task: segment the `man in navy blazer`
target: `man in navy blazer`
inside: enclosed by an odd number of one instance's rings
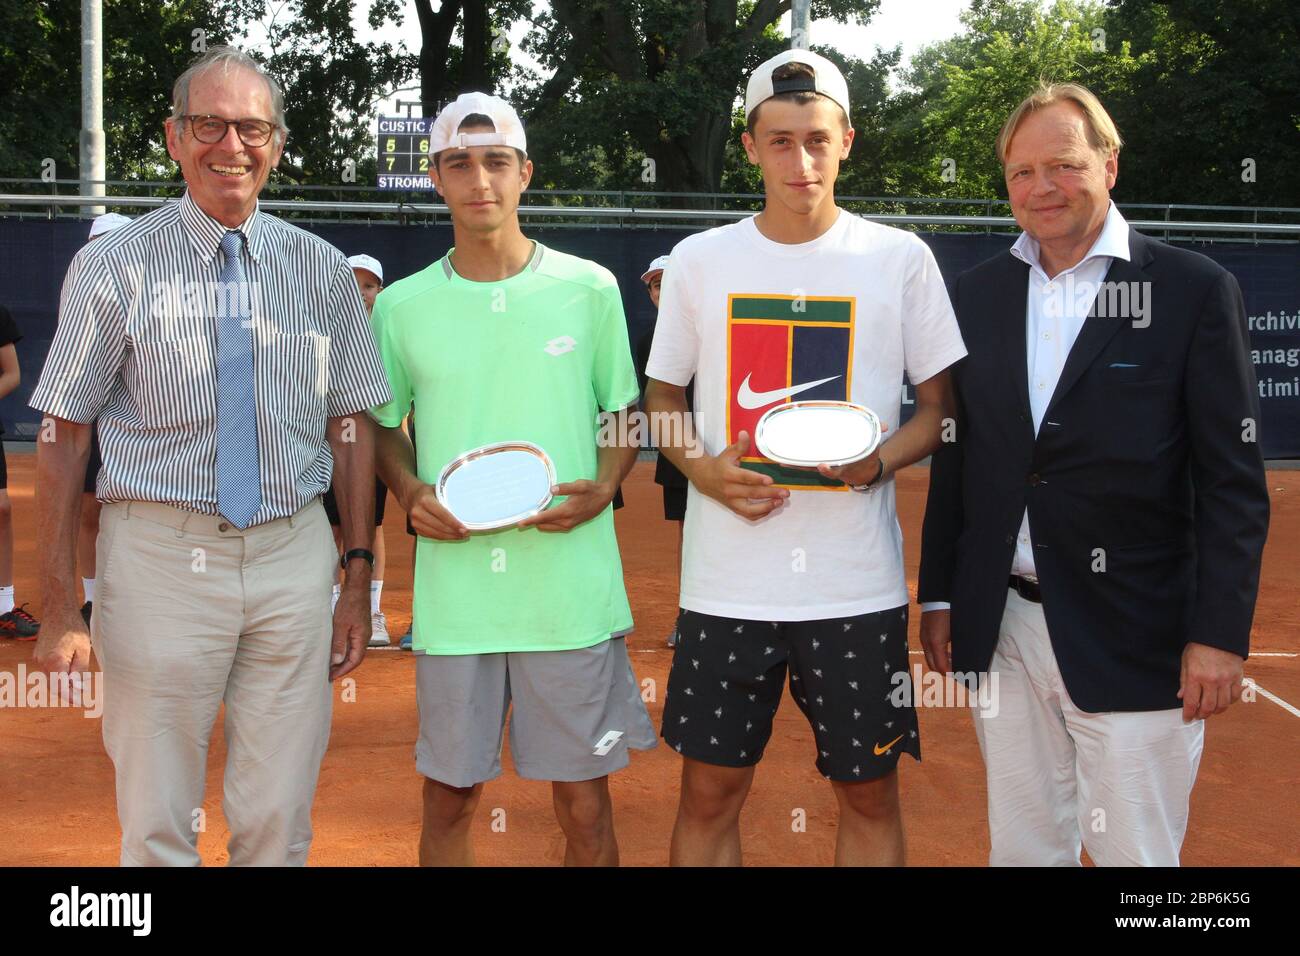
[[[1241,292],[1233,276],[1204,256],[1145,237],[1130,228],[1108,197],[1118,174],[1119,133],[1095,95],[1075,84],[1043,85],[1010,116],[997,142],[1014,216],[1024,231],[1012,248],[959,276],[950,291],[969,356],[953,370],[959,405],[952,439],[933,457],[919,580],[924,654],[931,669],[979,676],[996,699],[974,719],[987,773],[992,865],[1079,865],[1081,842],[1097,865],[1177,865],[1204,737],[1204,720],[1239,699],[1270,508],[1257,434],[1259,408]]]

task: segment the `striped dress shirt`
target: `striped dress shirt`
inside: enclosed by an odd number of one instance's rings
[[[390,400],[390,393],[353,273],[339,250],[309,233],[258,210],[239,229],[245,235],[244,287],[222,288],[220,245],[227,228],[204,213],[188,194],[83,247],[73,259],[63,285],[57,331],[29,405],[45,414],[85,424],[97,419],[103,464],[95,492],[101,501],[156,501],[204,514],[218,515],[216,457],[216,334],[220,295],[246,295],[252,323],[262,504],[251,525],[291,515],[328,489],[334,462],[325,434],[327,418],[353,414]]]

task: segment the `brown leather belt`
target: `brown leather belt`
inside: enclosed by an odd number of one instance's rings
[[[1009,579],[1009,589],[1016,591],[1024,599],[1036,603],[1042,603],[1040,587],[1038,582],[1022,577],[1011,575]]]

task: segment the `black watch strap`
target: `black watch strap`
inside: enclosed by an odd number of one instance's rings
[[[359,548],[348,550],[341,558],[340,561],[340,567],[345,570],[348,563],[354,558],[362,558],[368,562],[372,570],[374,566],[375,558],[374,554],[370,550]]]

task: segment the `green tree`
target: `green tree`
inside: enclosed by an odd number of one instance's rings
[[[1059,0],[1046,7],[1035,0],[975,0],[962,16],[965,33],[920,51],[904,74],[905,88],[891,106],[881,164],[890,170],[887,185],[905,194],[956,197],[1004,197],[1003,175],[994,150],[997,135],[1010,112],[1042,80],[1080,82],[1104,97],[1110,89],[1123,89],[1139,66],[1127,41],[1118,42],[1107,33],[1106,9],[1101,3]]]
[[[1293,169],[1300,152],[1300,61],[1295,52],[1300,46],[1300,6],[1292,0],[1124,0],[1115,3],[1108,19],[1109,37],[1123,37],[1138,57],[1138,66],[1122,87],[1111,87],[1106,101],[1127,143],[1121,155],[1117,199],[1153,202],[1300,206],[1300,182]]]
[[[104,125],[106,136],[106,174],[111,180],[157,174],[163,141],[162,124],[170,109],[170,86],[194,55],[194,44],[225,42],[236,33],[235,8],[207,0],[103,0]],[[0,87],[5,90],[5,108],[0,111],[0,175],[18,178],[39,177],[46,156],[55,160],[58,179],[77,178],[79,166],[80,98],[80,0],[7,0],[0,7]]]
[[[526,41],[526,49],[551,73],[546,80],[521,84],[515,99],[524,110],[539,163],[539,185],[648,189],[667,191],[718,191],[727,164],[728,144],[735,149],[735,106],[745,78],[756,65],[789,44],[775,29],[778,19],[790,10],[789,0],[572,0],[554,0]],[[812,4],[813,17],[867,22],[880,0],[821,0]]]
[[[529,0],[510,0],[489,4],[484,0],[442,0],[437,11],[433,10],[431,0],[413,0],[420,32],[419,69],[422,107],[426,116],[434,116],[441,106],[462,92],[473,91],[494,92],[513,71],[506,34],[513,24],[522,18],[531,19],[532,12]],[[455,41],[458,30],[461,42],[458,46]]]
[[[261,0],[239,6],[250,19],[243,30],[252,54],[260,58],[285,89],[286,122],[291,130],[279,171],[299,183],[338,184],[344,181],[344,171],[354,169],[357,183],[373,182],[373,166],[363,162],[374,153],[374,118],[376,101],[415,75],[416,57],[387,43],[360,42],[352,25],[352,4],[344,0],[291,0],[274,5]],[[370,5],[368,17],[372,29],[392,20],[401,21],[401,0],[376,0]]]

